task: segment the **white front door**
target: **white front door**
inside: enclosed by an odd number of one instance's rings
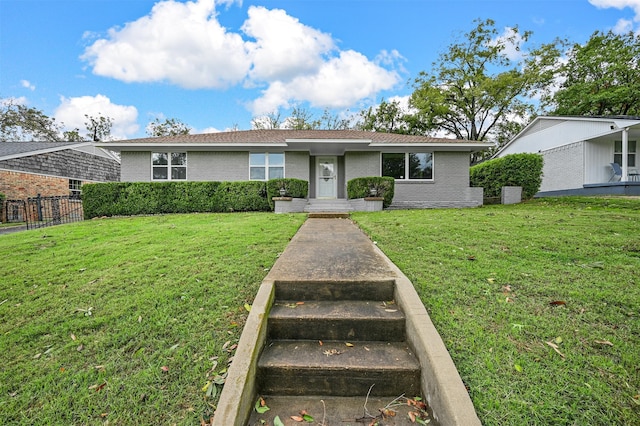
[[[337,157],[317,157],[317,183],[318,181],[316,198],[334,199],[337,198]]]

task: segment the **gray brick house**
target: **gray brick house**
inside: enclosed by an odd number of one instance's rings
[[[350,179],[368,176],[391,176],[395,178],[395,195],[392,208],[470,207],[482,205],[482,189],[469,187],[470,153],[486,149],[493,144],[483,142],[347,130],[252,130],[138,139],[98,143],[98,145],[120,153],[121,161],[121,181],[168,181],[172,180],[209,181],[265,180],[282,177],[303,179],[309,182],[309,199],[346,199],[346,184]]]
[[[115,155],[95,146],[92,142],[0,142],[0,191],[9,199],[23,199],[39,195],[46,196],[59,196],[81,192],[81,184],[89,182],[101,182],[118,181],[120,176],[120,161]]]

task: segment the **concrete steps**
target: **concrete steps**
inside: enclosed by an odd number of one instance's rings
[[[347,199],[343,199],[310,199],[304,209],[304,212],[310,213],[323,212],[349,212],[354,211],[352,206]]]
[[[340,412],[351,412],[349,421],[355,422],[363,403],[369,397],[390,402],[402,395],[410,398],[421,395],[421,380],[420,364],[406,340],[406,317],[393,301],[395,284],[393,280],[365,281],[333,282],[276,282],[275,287],[275,300],[267,319],[267,342],[257,364],[257,389],[270,405],[286,404],[282,402],[298,396],[301,407],[311,406],[319,400],[331,400],[335,408],[330,408],[333,415]],[[253,412],[249,424],[257,424],[266,418]],[[268,416],[276,416],[274,410]]]

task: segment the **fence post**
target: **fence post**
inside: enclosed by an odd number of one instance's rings
[[[43,219],[42,208],[41,199],[41,195],[42,194],[38,193],[36,199],[36,208],[38,217],[38,221],[41,222]]]

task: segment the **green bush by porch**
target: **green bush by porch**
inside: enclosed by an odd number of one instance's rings
[[[377,177],[360,177],[349,180],[347,184],[347,193],[348,199],[355,199],[369,197],[371,196],[371,189],[375,189],[377,192],[377,196],[384,198],[383,207],[386,208],[390,206],[394,195],[394,188],[395,180],[391,177]]]
[[[484,197],[499,197],[501,193],[501,188],[505,186],[521,186],[523,189],[523,198],[527,199],[531,198],[539,191],[542,180],[543,157],[538,154],[512,154],[501,158],[493,159],[474,166],[470,168],[470,183],[472,187],[484,187]]]
[[[280,196],[280,189],[285,188],[285,196],[296,198],[308,198],[308,189],[309,185],[307,181],[293,178],[280,178],[278,179],[272,179],[267,182],[267,198],[272,210],[275,207],[272,198]]]

